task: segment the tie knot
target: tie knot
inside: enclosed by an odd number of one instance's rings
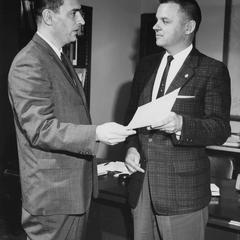
[[[167,58],[167,63],[170,64],[173,59],[174,59],[172,55],[169,55]]]

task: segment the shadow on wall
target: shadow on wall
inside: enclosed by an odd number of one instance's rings
[[[120,86],[117,92],[115,100],[113,115],[113,121],[117,122],[117,123],[125,125],[129,123],[124,122],[126,112],[130,98],[130,93],[131,89],[132,79],[131,79],[129,80],[128,80]],[[121,143],[114,146],[107,147],[106,155],[106,159],[113,161],[124,161],[126,151],[124,143]],[[133,51],[129,58],[131,60],[132,64],[132,70],[134,73],[137,62],[138,62],[139,57],[140,35],[140,29],[136,29],[135,33],[135,37],[133,41],[132,46]]]
[[[133,42],[132,47],[133,51],[129,58],[132,62],[132,71],[135,72],[135,69],[137,64],[139,60],[140,52],[140,28],[135,30],[135,38]]]
[[[131,81],[124,83],[119,89],[116,97],[116,101],[114,106],[113,121],[117,122],[117,123],[125,125],[124,120],[128,104],[130,98],[131,82]],[[107,148],[106,159],[113,161],[123,161],[125,157],[125,146],[124,142],[116,145]]]

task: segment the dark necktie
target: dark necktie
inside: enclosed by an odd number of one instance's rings
[[[174,59],[173,56],[169,55],[167,58],[167,63],[164,70],[161,80],[160,86],[158,91],[157,98],[162,97],[164,95],[166,82],[170,66],[172,60]]]
[[[68,61],[66,56],[62,53],[61,54],[61,60],[66,69],[70,76],[74,85],[76,86],[76,83],[74,73],[73,73],[69,62]]]

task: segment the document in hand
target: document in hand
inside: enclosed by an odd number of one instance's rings
[[[172,92],[161,97],[153,101],[139,107],[135,113],[135,114],[130,122],[127,127],[129,129],[134,129],[149,126],[156,123],[161,121],[163,119],[170,113],[174,103],[178,95],[180,88],[178,88]]]

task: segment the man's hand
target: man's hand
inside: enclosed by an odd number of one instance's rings
[[[126,137],[127,137],[136,133],[136,131],[132,130],[128,130],[125,126],[118,124],[114,122],[109,122],[101,125],[97,126],[96,131],[96,140],[104,143],[108,145],[114,145],[125,141]]]
[[[169,112],[171,113],[165,118],[159,122],[156,123],[150,126],[150,129],[157,129],[161,131],[163,131],[167,133],[174,133],[178,132],[182,130],[182,116],[177,114],[173,112]]]
[[[145,171],[140,166],[140,156],[139,152],[134,148],[132,147],[128,149],[125,159],[125,162],[126,166],[131,174],[137,171],[144,173]]]

